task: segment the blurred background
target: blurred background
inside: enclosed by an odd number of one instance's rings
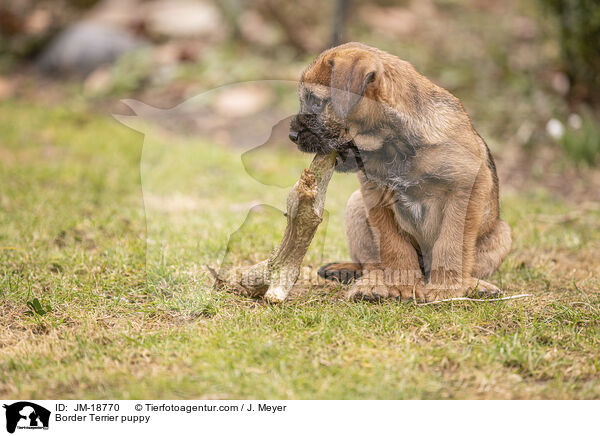
[[[503,0],[382,0],[363,2],[347,0],[288,2],[277,0],[200,0],[4,0],[0,2],[0,100],[33,102],[37,105],[67,105],[80,111],[129,113],[118,99],[131,97],[165,109],[212,88],[241,81],[272,79],[297,80],[304,66],[324,48],[346,41],[359,41],[386,50],[412,63],[417,70],[461,99],[475,125],[495,154],[504,191],[540,188],[574,201],[599,199],[600,126],[600,4],[595,0]],[[263,90],[237,95],[232,106],[245,113],[267,101]]]

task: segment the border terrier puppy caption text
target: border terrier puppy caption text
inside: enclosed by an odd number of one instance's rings
[[[358,43],[349,43],[324,51],[303,72],[299,86],[300,112],[291,120],[289,137],[303,152],[322,153],[337,151],[336,171],[357,173],[361,187],[349,198],[346,210],[346,235],[352,262],[327,264],[318,271],[322,277],[351,284],[347,291],[347,297],[368,299],[397,298],[431,301],[474,294],[490,296],[501,293],[496,286],[483,280],[494,272],[508,253],[511,245],[511,229],[499,216],[498,181],[494,161],[486,144],[473,127],[459,100],[415,71],[411,64],[380,50]]]

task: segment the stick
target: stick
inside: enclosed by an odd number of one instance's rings
[[[466,301],[485,302],[498,301],[516,299],[530,297],[534,296],[531,294],[521,294],[517,295],[497,298],[485,299],[479,299],[464,297],[460,297],[438,300],[426,303],[418,303],[417,306],[423,306],[442,303],[446,302],[457,301]]]
[[[226,287],[251,296],[264,296],[267,301],[274,302],[282,302],[287,298],[299,275],[303,259],[322,219],[327,187],[332,175],[336,157],[336,152],[325,155],[316,155],[309,168],[304,170],[300,178],[289,193],[287,200],[287,223],[281,243],[271,254],[268,259],[249,267],[235,270],[223,277],[210,268],[208,269],[215,278],[215,287]]]

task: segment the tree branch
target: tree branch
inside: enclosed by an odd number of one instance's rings
[[[322,220],[327,188],[332,175],[336,157],[335,152],[325,155],[316,155],[309,168],[304,170],[300,178],[289,193],[287,200],[287,223],[281,243],[271,254],[268,259],[249,267],[237,269],[230,272],[225,276],[221,276],[209,267],[209,269],[215,278],[215,287],[225,287],[252,296],[264,296],[269,302],[282,302],[287,298],[299,275],[302,262],[317,229]]]

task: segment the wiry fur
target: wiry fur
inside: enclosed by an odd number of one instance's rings
[[[349,201],[346,221],[348,240],[356,274],[345,274],[349,277],[362,274],[349,291],[350,297],[415,297],[428,300],[463,295],[477,287],[478,291],[499,292],[494,285],[478,280],[491,274],[506,256],[511,246],[510,227],[499,218],[498,183],[494,161],[485,143],[473,127],[459,100],[415,71],[411,64],[378,49],[357,43],[349,43],[327,50],[317,57],[302,74],[299,90],[301,111],[291,122],[291,137],[303,151],[323,153],[338,150],[337,171],[358,171],[361,188]],[[320,273],[330,278],[338,271],[347,271],[348,265],[330,264]]]

